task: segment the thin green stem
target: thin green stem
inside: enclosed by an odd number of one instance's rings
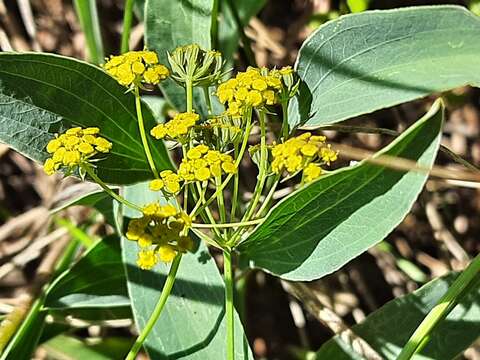
[[[223,192],[217,197],[217,201],[220,217],[220,222],[222,223],[226,223],[226,212],[224,198]],[[221,177],[216,177],[215,179],[215,183],[217,187],[221,185]]]
[[[142,208],[132,203],[113,191],[113,190],[106,185],[95,173],[91,167],[87,164],[82,166],[82,167],[91,178],[109,195],[117,201],[135,210],[142,212]]]
[[[248,140],[252,126],[251,121],[251,110],[247,116],[247,122],[244,136],[242,144],[237,158],[235,164],[237,170],[239,166],[245,152],[248,142]],[[213,195],[198,209],[194,215],[200,211],[203,211],[205,207],[209,206],[224,189],[227,185],[234,174],[229,174],[225,179],[222,184],[218,187]]]
[[[186,93],[187,107],[187,112],[191,113],[193,110],[193,86],[191,81],[189,80],[187,80],[185,86]]]
[[[243,222],[225,223],[207,224],[192,223],[192,228],[229,228],[244,227],[258,224],[264,221],[266,219],[262,218],[261,219],[257,219]]]
[[[160,178],[157,170],[151,153],[146,134],[145,129],[141,106],[141,99],[138,87],[135,87],[135,102],[139,128],[140,133],[142,142],[147,159],[152,172],[156,178]]]
[[[212,47],[213,49],[217,48],[218,40],[218,16],[219,0],[214,0],[213,3],[211,15],[211,26],[210,37],[212,40]]]
[[[136,359],[136,356],[140,350],[144,342],[149,334],[153,328],[161,313],[169,296],[175,281],[176,274],[178,270],[182,255],[180,252],[174,259],[172,263],[166,280],[159,299],[154,309],[154,310],[147,323],[140,333],[130,351],[125,359],[128,360],[132,360]]]
[[[207,107],[208,115],[211,115],[212,113],[212,109],[211,98],[208,86],[204,86],[203,89],[204,96]]]
[[[224,268],[225,290],[225,304],[226,312],[227,334],[227,360],[234,360],[234,301],[233,297],[234,285],[232,273],[231,252],[228,248],[224,252]]]
[[[279,180],[280,176],[276,174],[274,182],[258,211],[254,217],[262,216],[269,205],[272,199],[276,189],[279,183]]]
[[[121,53],[124,53],[129,51],[129,42],[133,16],[133,10],[134,0],[126,0],[125,3],[124,15],[123,20],[123,26],[121,42]]]
[[[281,105],[282,107],[282,137],[284,141],[288,138],[289,133],[288,114],[288,101],[283,101]]]
[[[238,206],[239,185],[239,175],[237,170],[234,175],[233,191],[232,196],[232,201],[230,217],[230,221],[233,222],[235,219],[237,206]],[[234,155],[235,159],[238,158],[238,144],[236,144],[234,150]]]
[[[259,173],[257,183],[254,192],[252,200],[249,205],[245,214],[242,219],[242,221],[248,221],[253,214],[262,194],[266,178],[267,168],[267,159],[266,135],[266,131],[265,116],[264,112],[260,112],[260,130],[261,128],[260,158]]]
[[[454,308],[457,304],[459,300],[464,293],[466,288],[476,279],[480,271],[480,254],[475,257],[475,258],[463,272],[456,279],[444,295],[427,315],[412,335],[401,352],[397,360],[409,360],[425,346],[428,342],[429,337],[432,331]]]

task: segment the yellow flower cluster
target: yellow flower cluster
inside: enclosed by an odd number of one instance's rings
[[[273,146],[272,151],[273,160],[271,165],[273,172],[279,174],[285,169],[289,174],[293,174],[303,169],[304,173],[304,181],[309,182],[319,177],[322,171],[321,167],[312,161],[320,160],[325,164],[330,165],[331,162],[337,160],[337,152],[331,149],[331,145],[325,143],[326,139],[324,136],[318,136],[312,135],[308,132],[296,137],[289,139],[284,143],[278,144]]]
[[[159,191],[163,189],[167,190],[171,194],[177,194],[180,190],[180,185],[181,179],[179,175],[170,170],[165,170],[160,173],[160,179],[156,179],[151,181],[149,185],[150,190],[155,191]]]
[[[181,178],[186,181],[206,181],[213,177],[221,177],[223,172],[228,174],[235,173],[237,169],[231,156],[220,152],[216,150],[211,150],[208,146],[201,144],[189,150],[179,167],[178,173]]]
[[[91,127],[83,129],[80,127],[75,127],[68,130],[64,133],[51,140],[47,145],[46,149],[48,153],[53,154],[44,162],[44,170],[47,175],[52,175],[57,170],[62,167],[68,167],[70,170],[79,165],[98,153],[108,153],[113,145],[103,137],[98,136],[99,128],[95,127]]]
[[[196,123],[200,118],[198,114],[194,113],[190,113],[180,113],[175,115],[173,119],[164,124],[160,124],[151,129],[150,133],[154,138],[158,139],[162,139],[167,138],[171,140],[177,140],[181,142],[184,142],[189,131]]]
[[[128,225],[126,236],[129,240],[136,241],[140,249],[138,253],[137,263],[140,268],[145,269],[152,269],[159,261],[166,262],[171,262],[178,252],[184,252],[193,250],[193,241],[189,236],[185,235],[191,225],[191,218],[183,212],[178,210],[173,205],[161,205],[157,203],[150,203],[143,208],[143,217],[131,220]]]
[[[239,72],[236,77],[228,80],[218,86],[216,93],[221,103],[226,104],[227,108],[226,113],[231,116],[236,117],[240,116],[245,109],[251,107],[260,107],[266,105],[273,105],[277,103],[279,92],[283,89],[282,76],[287,73],[291,73],[291,68],[285,68],[278,70],[277,69],[269,70],[265,68],[261,69],[250,67],[244,72]]]
[[[158,58],[155,52],[149,51],[131,51],[124,54],[116,56],[111,56],[103,66],[107,73],[116,79],[121,85],[128,86],[134,84],[145,83],[154,85],[169,76],[169,71],[164,65],[158,64]]]

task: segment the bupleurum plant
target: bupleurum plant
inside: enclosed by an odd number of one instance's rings
[[[194,44],[176,48],[169,56],[170,68],[158,63],[158,56],[152,51],[131,51],[122,55],[110,57],[102,67],[122,85],[134,93],[138,105],[140,101],[140,90],[149,90],[148,85],[154,85],[170,76],[185,89],[187,107],[185,112],[175,114],[171,120],[150,129],[145,129],[140,105],[136,107],[138,123],[144,149],[154,177],[149,184],[149,189],[162,195],[169,203],[133,204],[111,189],[95,174],[95,163],[113,149],[112,144],[102,137],[100,128],[72,128],[47,143],[47,151],[53,155],[45,161],[44,168],[47,174],[65,170],[68,175],[77,170],[81,177],[88,176],[123,205],[141,212],[143,216],[129,220],[125,234],[126,238],[138,244],[137,266],[146,271],[152,269],[158,262],[173,263],[160,299],[159,305],[140,335],[127,358],[133,360],[159,316],[171,289],[182,255],[194,249],[194,243],[190,235],[192,228],[201,239],[223,251],[225,267],[227,326],[227,352],[229,360],[234,358],[232,252],[246,233],[259,223],[272,204],[272,196],[283,174],[290,179],[298,175],[300,187],[320,177],[324,168],[337,159],[337,153],[326,141],[325,137],[306,132],[294,137],[285,125],[278,134],[278,140],[267,143],[267,114],[275,114],[277,104],[284,111],[278,115],[285,117],[289,101],[297,93],[298,81],[290,66],[279,69],[250,68],[223,82],[222,55],[216,51],[206,51]],[[256,158],[259,172],[252,199],[244,209],[239,206],[239,165],[248,154]],[[176,170],[157,170],[147,138],[148,134],[158,140],[167,140],[172,149],[181,148],[181,159]],[[203,88],[208,104],[212,103],[208,89],[216,87],[214,94],[225,107],[223,112],[215,115],[210,107],[208,117],[202,118],[193,107],[191,98],[195,87]],[[260,144],[250,144],[252,130],[257,123],[260,130]],[[260,201],[264,191],[267,196]],[[216,218],[213,209],[219,214]],[[227,200],[227,191],[231,197]]]

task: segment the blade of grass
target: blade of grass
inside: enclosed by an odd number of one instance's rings
[[[445,294],[427,315],[412,335],[401,352],[397,360],[409,360],[417,353],[421,351],[428,342],[432,331],[455,307],[467,288],[477,279],[480,271],[480,253],[470,264],[457,278]]]
[[[69,220],[64,218],[56,218],[55,221],[58,226],[66,228],[72,237],[77,240],[87,249],[89,249],[96,241],[80,228],[78,227]]]
[[[124,53],[129,51],[129,42],[131,29],[132,25],[133,13],[134,0],[126,0],[125,3],[123,22],[123,28],[121,42],[121,53]]]
[[[46,290],[50,286],[51,282],[46,285],[41,284],[42,276],[40,276],[40,283],[34,287],[39,289],[40,294],[35,300],[34,295],[26,295],[25,301],[19,306],[14,309],[0,325],[0,351],[5,346],[7,347],[1,354],[0,360],[15,359],[25,359],[29,358],[42,334],[43,330],[44,322],[47,312],[42,311]],[[60,243],[61,251],[56,259],[55,264],[51,270],[53,272],[52,281],[59,275],[68,268],[73,259],[78,247],[78,240],[72,239],[65,248]],[[51,261],[49,258],[43,261]],[[34,288],[33,292],[37,292]],[[58,255],[54,253],[54,256]],[[10,338],[13,334],[13,338]],[[39,268],[43,265],[42,263]]]
[[[96,64],[102,63],[104,59],[104,53],[99,20],[95,0],[75,0],[74,2],[76,13],[79,18],[81,26],[85,36],[89,55],[89,61]]]

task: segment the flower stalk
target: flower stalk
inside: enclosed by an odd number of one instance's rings
[[[170,270],[168,274],[159,299],[147,323],[140,333],[131,349],[127,355],[125,359],[128,360],[135,360],[138,353],[142,347],[146,339],[150,333],[158,319],[164,307],[173,287],[182,256],[179,252],[174,259],[171,265]]]

